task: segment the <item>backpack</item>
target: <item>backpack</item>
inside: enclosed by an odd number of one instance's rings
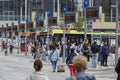
[[[88,53],[90,51],[88,49],[88,45],[86,44],[84,44],[81,50],[82,53]]]

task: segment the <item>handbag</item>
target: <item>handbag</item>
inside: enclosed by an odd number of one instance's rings
[[[65,72],[65,69],[63,65],[58,65],[57,68],[57,72]]]

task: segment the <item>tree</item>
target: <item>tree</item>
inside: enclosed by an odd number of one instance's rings
[[[80,15],[80,12],[78,12],[78,23],[73,23],[73,26],[75,30],[79,31],[83,30],[83,19]]]

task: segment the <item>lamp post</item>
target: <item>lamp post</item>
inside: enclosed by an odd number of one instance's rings
[[[116,0],[116,47],[115,60],[115,66],[117,64],[118,60],[118,55],[119,57],[118,52],[118,27],[119,27],[118,23],[119,19],[118,15],[119,11],[118,0]]]
[[[49,29],[48,18],[52,17],[51,16],[51,13],[50,12],[46,12],[46,21],[47,33],[46,43],[47,47],[47,52],[49,49]]]
[[[63,38],[62,42],[63,46],[63,62],[65,62],[65,50],[66,46],[65,48],[66,43],[65,34],[65,15],[68,10],[68,8],[66,6],[63,11],[64,12],[63,16],[64,18],[63,22],[64,20],[63,31]]]
[[[35,41],[37,41],[37,25],[35,23]],[[38,20],[38,16],[35,17],[37,23]]]
[[[27,0],[25,0],[25,32],[27,33],[27,29],[26,25],[28,21],[27,14]],[[25,56],[27,56],[27,35],[25,37]]]
[[[12,25],[11,30],[11,35],[13,31],[14,22],[12,22],[11,25]],[[11,36],[12,43],[13,45],[13,36]]]
[[[89,2],[90,1],[86,0],[84,2],[84,39],[88,38],[87,37],[87,33],[86,26],[87,19],[86,21],[86,8],[89,7]]]
[[[7,48],[8,50],[7,46],[8,42],[7,35],[8,32],[7,31],[8,23],[6,23],[6,50],[5,54],[7,55]]]
[[[60,22],[60,2],[61,1],[57,0],[57,23],[59,26]]]
[[[26,27],[25,31],[26,30],[25,42],[25,56],[27,56],[27,35],[28,29],[27,31],[27,26],[26,26],[28,22],[28,18],[26,18],[26,22],[25,27],[26,25],[25,29]]]
[[[17,26],[18,34],[18,51],[17,49],[19,55],[19,40],[20,42],[19,37],[19,31],[20,33],[19,29],[20,23],[20,18],[18,21],[18,28]]]

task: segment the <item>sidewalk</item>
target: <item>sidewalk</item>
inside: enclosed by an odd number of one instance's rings
[[[9,54],[8,56],[4,56],[4,52],[0,52],[3,54],[0,54],[1,57],[4,58],[5,58],[9,60],[14,61],[15,65],[19,66],[20,70],[21,69],[21,64],[25,64],[24,67],[25,68],[21,70],[26,70],[24,71],[19,73],[25,74],[24,75],[25,78],[26,76],[25,77],[27,70],[29,74],[32,70],[32,65],[34,61],[33,58],[34,57],[30,55],[26,56],[25,57],[25,52],[20,53],[18,56],[17,51],[18,50],[14,50],[13,54]],[[114,71],[114,66],[111,65],[107,67],[98,67],[94,69],[91,68],[91,62],[92,61],[88,62],[88,68],[86,72],[92,74],[94,74],[97,80],[116,80],[116,75],[115,77],[116,73]],[[50,80],[63,80],[68,77],[69,77],[69,69],[66,64],[62,62],[62,58],[60,58],[60,60],[58,64],[61,64],[65,66],[65,72],[61,73],[55,72],[54,74],[52,71],[51,65],[50,61],[43,61],[44,67],[43,66],[43,71],[49,76]],[[109,58],[108,60],[110,60],[107,62],[111,63],[109,62],[113,59]],[[20,77],[22,76],[20,75],[19,75]],[[20,65],[18,65],[19,63]]]
[[[114,55],[113,53],[110,57],[109,55],[108,62],[108,66],[106,67],[100,66],[96,68],[92,68],[91,64],[91,60],[89,63],[88,61],[88,67],[87,71],[101,71],[110,70],[115,68],[114,64],[113,60],[114,62]],[[13,54],[9,54],[12,56],[19,57],[23,57],[31,59],[34,59],[33,58],[32,54],[27,54],[29,55],[25,56],[25,52],[20,52],[18,55],[17,50],[18,49],[14,49]],[[66,64],[62,62],[62,58],[61,56],[58,64],[60,64],[61,66],[61,64],[65,66],[68,66]],[[44,61],[44,65],[51,65],[50,61]],[[34,61],[35,60],[33,60],[33,61]],[[112,63],[111,64],[111,62],[112,62]]]

